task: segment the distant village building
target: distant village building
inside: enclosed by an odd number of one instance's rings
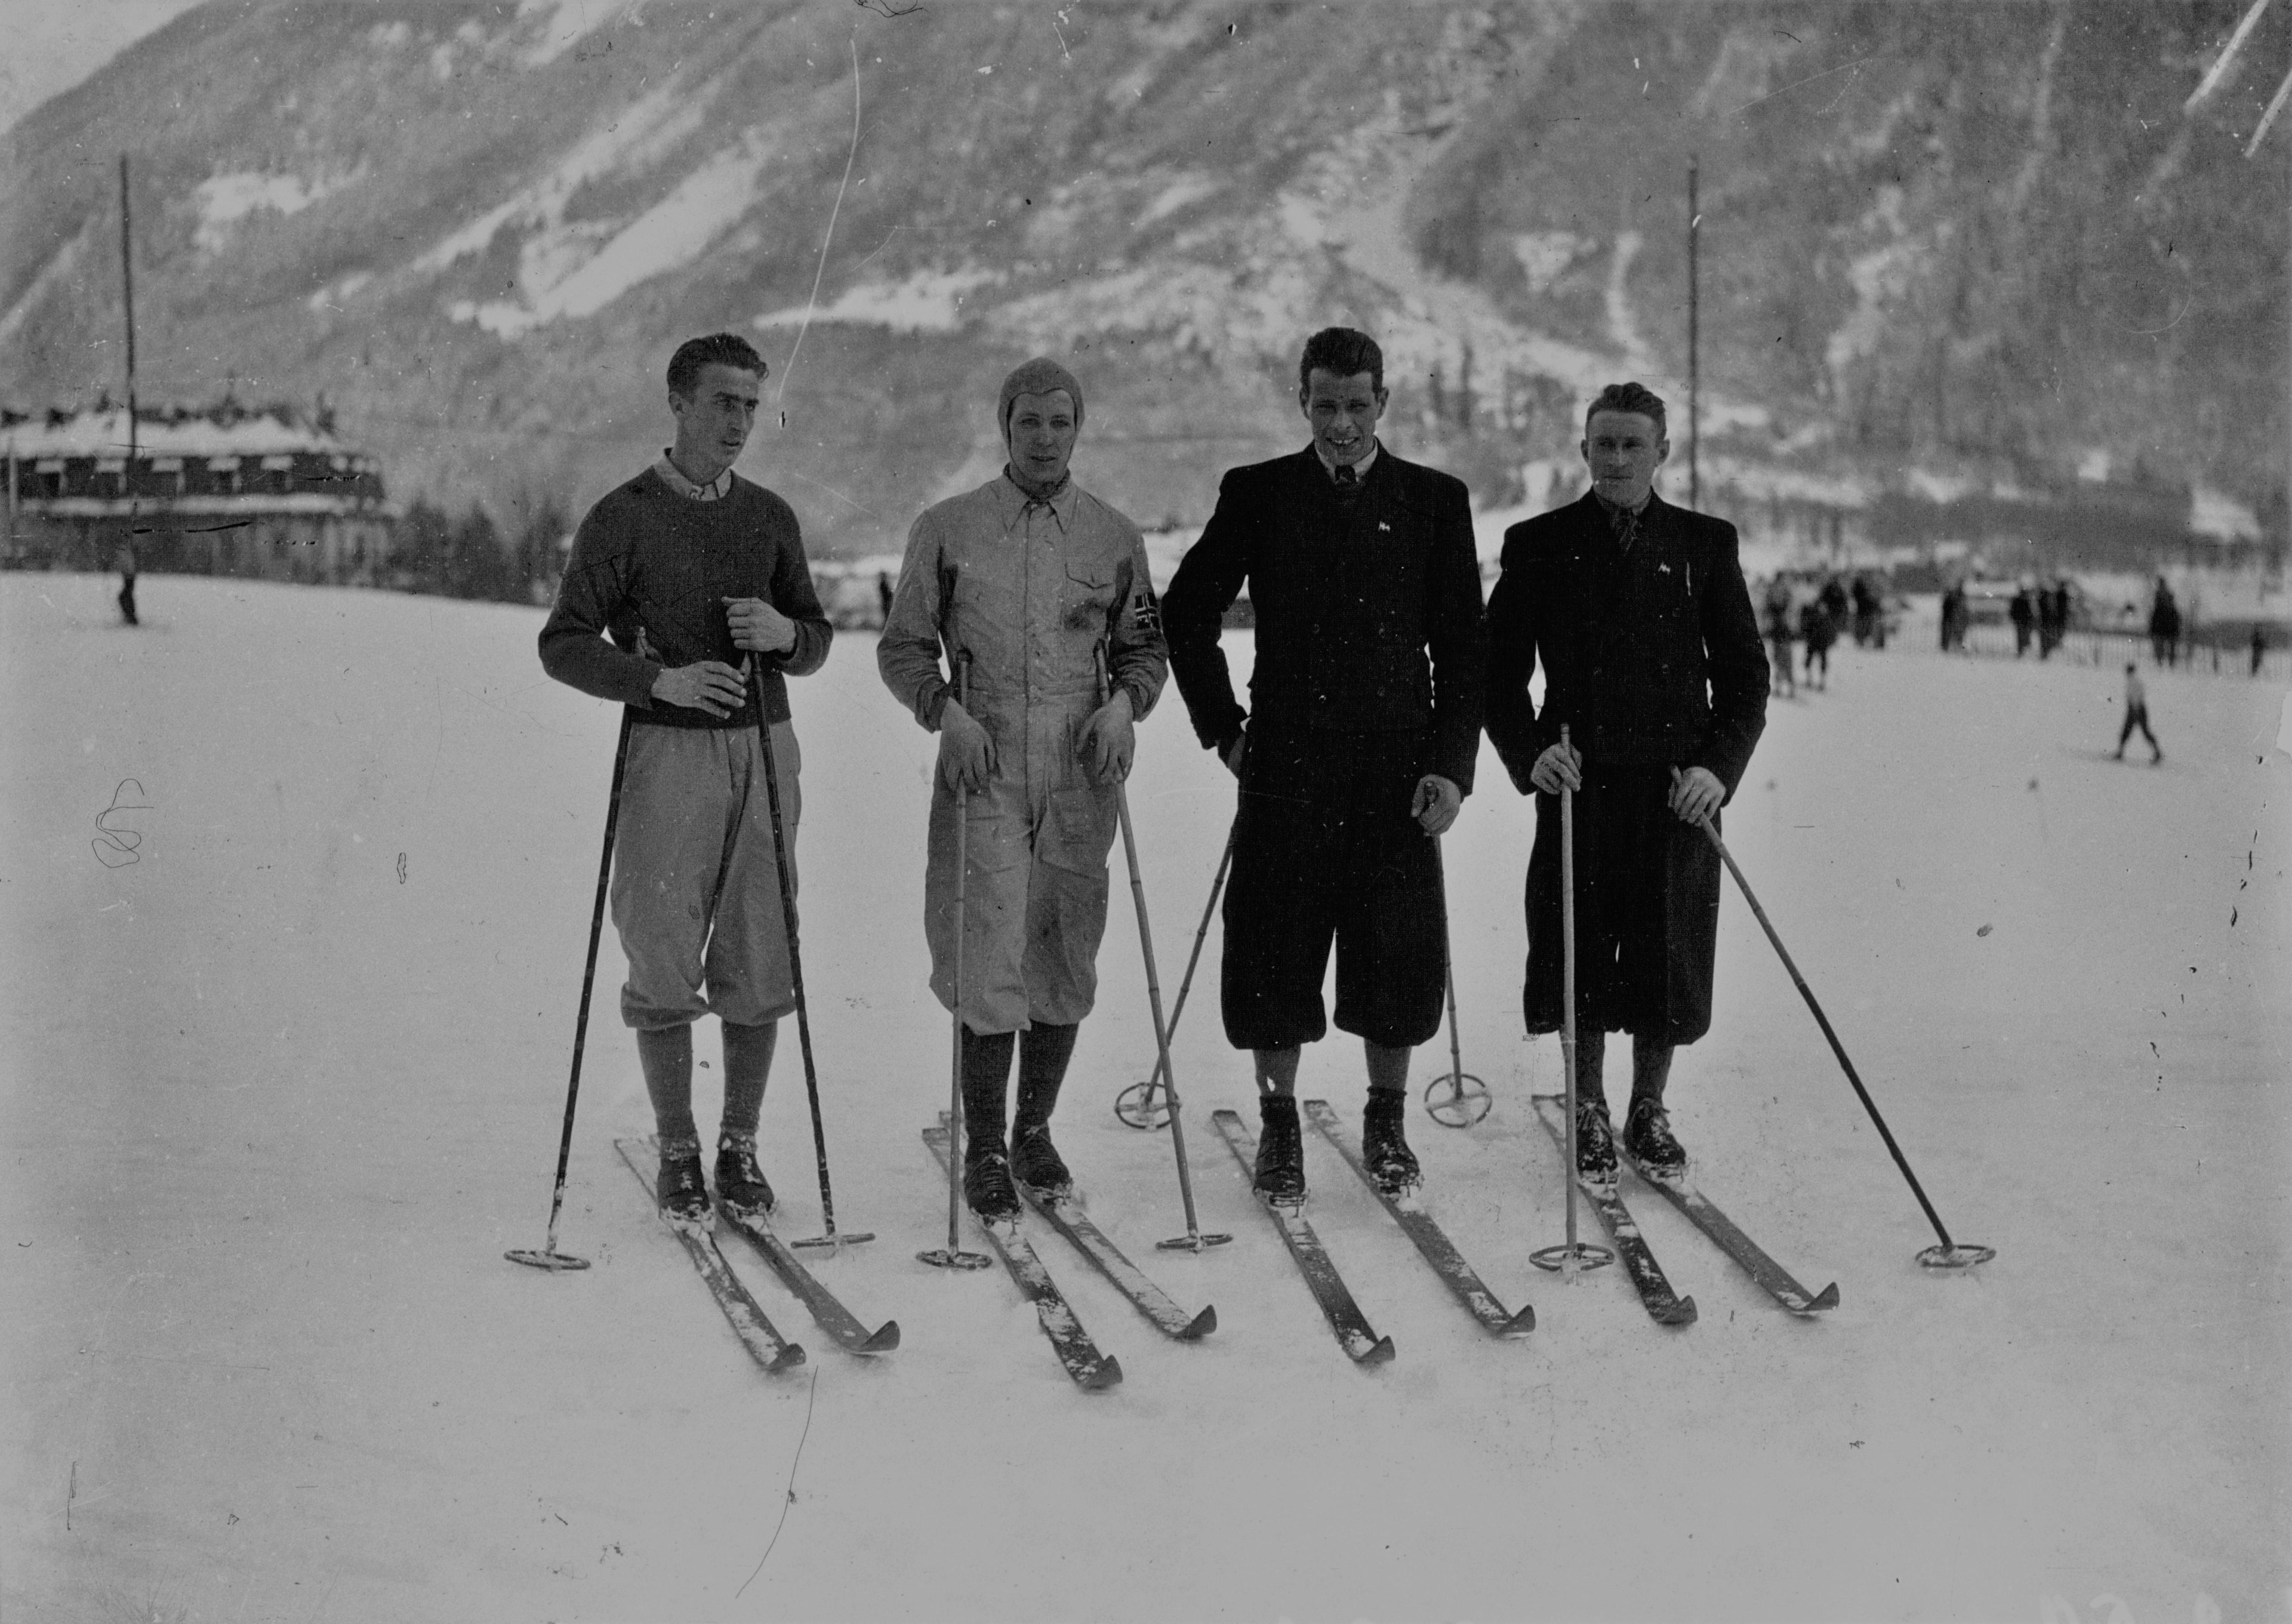
[[[290,405],[246,407],[229,399],[207,410],[138,408],[132,468],[127,411],[107,401],[89,411],[0,412],[0,475],[4,481],[4,529],[0,531],[0,568],[108,570],[123,544],[133,543],[141,570],[343,585],[385,585],[397,508],[387,501],[377,461],[338,438],[327,410],[306,416]]]

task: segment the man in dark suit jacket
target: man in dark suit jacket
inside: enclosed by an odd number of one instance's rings
[[[1467,491],[1455,478],[1400,458],[1378,443],[1375,428],[1387,400],[1378,346],[1363,333],[1330,327],[1310,339],[1300,363],[1298,402],[1314,433],[1311,446],[1293,455],[1227,473],[1210,523],[1182,563],[1163,605],[1173,671],[1198,737],[1240,780],[1220,990],[1229,1041],[1255,1054],[1263,1123],[1255,1187],[1265,1199],[1294,1204],[1305,1197],[1295,1081],[1301,1047],[1328,1030],[1320,991],[1333,940],[1337,952],[1336,1025],[1364,1038],[1370,1088],[1364,1116],[1364,1159],[1382,1188],[1403,1192],[1420,1178],[1402,1128],[1409,1054],[1439,1030],[1447,966],[1445,910],[1436,837],[1451,825],[1472,783],[1482,707],[1481,596]],[[1247,714],[1236,699],[1219,640],[1222,617],[1247,582],[1255,617],[1255,655]]]
[[[1528,966],[1523,1004],[1529,1033],[1559,1030],[1563,1010],[1559,790],[1575,792],[1578,1173],[1602,1181],[1615,1176],[1616,1159],[1602,1078],[1607,1030],[1633,1033],[1634,1091],[1626,1122],[1626,1148],[1659,1172],[1685,1165],[1662,1103],[1674,1050],[1709,1030],[1720,884],[1720,859],[1696,824],[1731,797],[1763,727],[1769,671],[1730,523],[1669,505],[1652,493],[1654,473],[1668,452],[1663,401],[1636,383],[1609,386],[1590,407],[1582,449],[1594,487],[1579,502],[1510,528],[1505,538],[1501,576],[1489,598],[1488,731],[1517,788],[1537,793],[1537,832],[1527,876]],[[1546,676],[1540,712],[1528,691],[1540,657]]]

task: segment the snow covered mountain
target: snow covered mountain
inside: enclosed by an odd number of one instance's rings
[[[388,0],[351,6],[271,2],[190,12],[11,131],[0,174],[0,397],[20,406],[90,399],[121,384],[116,153],[133,164],[141,384],[147,399],[326,392],[402,493],[508,505],[545,490],[585,504],[661,443],[658,368],[676,338],[722,326],[751,333],[774,366],[751,468],[796,499],[818,546],[856,554],[895,546],[919,505],[993,469],[991,389],[1012,361],[1037,350],[1070,356],[1092,389],[1085,477],[1144,522],[1204,516],[1220,469],[1296,439],[1283,379],[1303,333],[1333,319],[1371,327],[1388,345],[1399,443],[1465,473],[1487,505],[1541,504],[1583,395],[1611,376],[1638,375],[1685,404],[1685,171],[1701,160],[1704,453],[1740,469],[1876,489],[1914,464],[2029,485],[2096,453],[2267,506],[2280,483],[2282,210],[2252,206],[2285,178],[2284,139],[2239,156],[2292,44],[2292,23],[2265,18],[2220,93],[2192,116],[2182,105],[2242,9],[2226,0],[2177,5],[1142,5],[796,1],[731,6]]]

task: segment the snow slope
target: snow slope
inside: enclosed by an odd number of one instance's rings
[[[1702,1320],[1662,1331],[1612,1273],[1564,1288],[1525,1262],[1563,1227],[1557,1168],[1523,1096],[1557,1083],[1555,1045],[1518,1037],[1519,889],[1531,818],[1490,756],[1448,851],[1465,1062],[1496,1087],[1496,1111],[1468,1135],[1411,1119],[1436,1210],[1502,1299],[1537,1309],[1525,1342],[1486,1339],[1333,1156],[1311,1149],[1314,1219],[1398,1360],[1368,1373],[1343,1359],[1206,1119],[1250,1089],[1215,1019],[1215,930],[1176,1050],[1204,1222],[1237,1240],[1203,1259],[1151,1251],[1182,1225],[1166,1138],[1120,1127],[1107,1107],[1152,1052],[1132,920],[1118,894],[1060,1132],[1103,1224],[1187,1305],[1216,1304],[1221,1329],[1199,1346],[1165,1342],[1051,1238],[1043,1253],[1128,1380],[1104,1396],[1073,1391],[1002,1273],[944,1277],[913,1260],[944,1237],[944,1189],[916,1135],[945,1097],[946,1024],[924,990],[918,873],[930,740],[882,692],[864,635],[793,688],[805,757],[806,963],[842,1224],[881,1237],[820,1270],[864,1320],[899,1319],[905,1346],[873,1364],[841,1355],[765,1272],[735,1259],[812,1361],[793,1378],[755,1370],[609,1146],[648,1126],[608,932],[562,1240],[597,1266],[553,1278],[502,1261],[543,1234],[616,717],[540,675],[531,610],[248,583],[146,577],[144,631],[117,629],[101,578],[0,576],[6,844],[0,860],[0,1614],[27,1620],[851,1619],[2285,1619],[2287,1615],[2287,777],[2279,691],[2175,673],[2149,680],[2166,766],[2112,764],[2116,683],[2106,670],[1842,652],[1832,692],[1778,707],[1726,832],[1954,1232],[1999,1248],[1979,1274],[1936,1278],[1910,1262],[1931,1236],[1739,899],[1724,914],[1718,1029],[1679,1062],[1675,1118],[1712,1192],[1809,1285],[1841,1284],[1834,1315],[1795,1322],[1651,1197],[1638,1201],[1651,1244]],[[1172,699],[1144,728],[1134,794],[1166,998],[1174,995],[1232,802]],[[766,1101],[766,1159],[795,1233],[819,1223],[794,1045]],[[1356,1109],[1360,1062],[1336,1041],[1309,1054],[1304,1089]]]

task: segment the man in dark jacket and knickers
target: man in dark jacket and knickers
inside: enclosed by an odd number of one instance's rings
[[[1226,473],[1211,521],[1180,566],[1164,605],[1174,673],[1198,735],[1239,779],[1222,972],[1222,1004],[1229,1042],[1255,1053],[1263,1122],[1255,1186],[1266,1200],[1295,1203],[1305,1196],[1295,1083],[1302,1046],[1327,1031],[1321,989],[1333,942],[1337,957],[1335,1024],[1363,1038],[1370,1087],[1364,1114],[1363,1159],[1382,1189],[1402,1192],[1420,1176],[1402,1128],[1409,1054],[1439,1030],[1447,965],[1445,912],[1436,837],[1451,825],[1472,782],[1481,712],[1481,588],[1467,493],[1460,481],[1393,456],[1375,434],[1386,399],[1379,348],[1363,333],[1329,327],[1309,340],[1300,364],[1298,403],[1314,433],[1311,445],[1292,455]],[[1247,582],[1256,619],[1248,713],[1236,701],[1219,639],[1222,617]]]
[[[1606,388],[1588,410],[1583,450],[1594,489],[1577,503],[1510,528],[1489,609],[1488,731],[1517,788],[1537,795],[1537,831],[1527,878],[1528,966],[1523,1004],[1529,1033],[1559,1030],[1563,1014],[1559,790],[1574,791],[1579,1174],[1604,1181],[1617,1164],[1602,1079],[1605,1032],[1633,1033],[1633,1098],[1626,1119],[1626,1145],[1658,1171],[1684,1167],[1662,1102],[1675,1046],[1699,1038],[1710,1027],[1721,860],[1696,823],[1716,813],[1739,784],[1763,725],[1769,673],[1731,524],[1664,503],[1651,483],[1668,451],[1664,402],[1635,383]],[[1546,679],[1540,711],[1528,691],[1539,659]]]

